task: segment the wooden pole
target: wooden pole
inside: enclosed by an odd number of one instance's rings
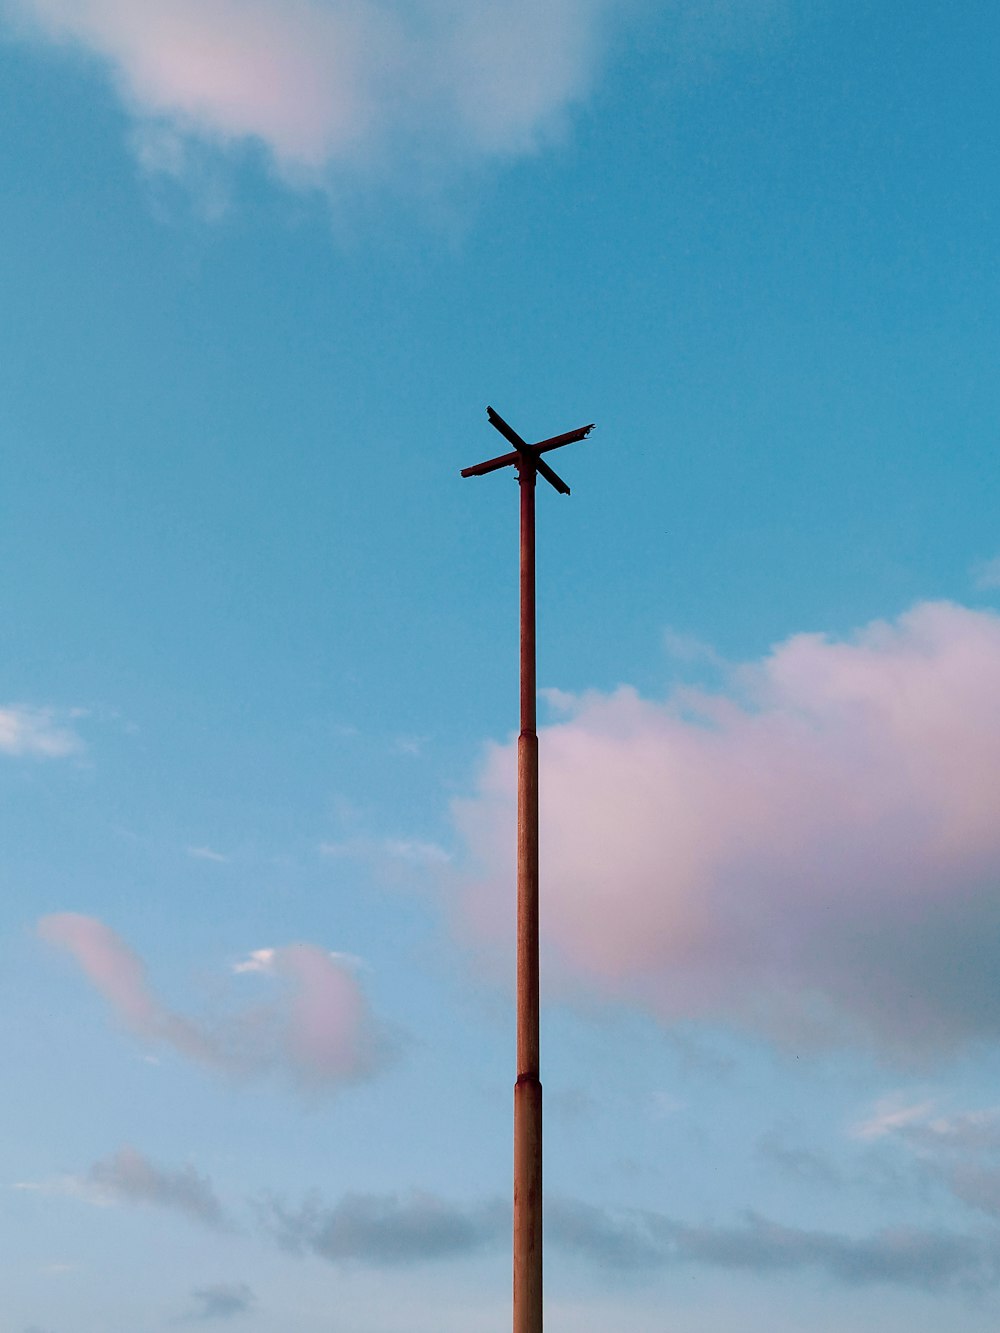
[[[518,746],[517,920],[517,1078],[514,1094],[513,1291],[513,1333],[542,1333],[542,1090],[539,1073],[538,786],[538,743],[536,727],[535,510],[536,466],[525,458],[518,462],[520,490],[520,730]]]
[[[513,1282],[513,1333],[543,1333],[542,1269],[542,1089],[539,1076],[538,749],[536,714],[535,516],[536,479],[539,474],[559,493],[568,495],[571,490],[540,455],[587,438],[593,423],[530,445],[491,407],[487,407],[488,422],[514,447],[512,452],[461,470],[462,477],[481,476],[509,466],[516,466],[520,485],[520,730],[518,744],[517,916],[516,1004],[517,1008],[517,1077],[514,1093]]]

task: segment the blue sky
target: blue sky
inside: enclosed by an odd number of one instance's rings
[[[538,495],[548,1329],[670,1333],[994,1330],[1000,1301],[1000,819],[1000,537],[996,521],[998,105],[994,6],[744,0],[342,3],[328,0],[1,0],[0,5],[0,441],[2,900],[0,1333],[156,1333],[189,1322],[266,1333],[451,1333],[508,1328],[512,1011],[512,733],[516,723],[516,491],[506,474],[463,482],[458,470],[498,451],[486,403],[534,439],[596,420],[595,434],[560,457],[573,496]]]

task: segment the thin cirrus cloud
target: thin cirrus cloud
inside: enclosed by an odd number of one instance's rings
[[[893,1148],[905,1155],[915,1170],[944,1188],[958,1201],[996,1222],[1000,1220],[1000,1108],[995,1106],[971,1111],[947,1113],[932,1100],[913,1101],[897,1095],[879,1100],[869,1117],[854,1129],[855,1137],[878,1141],[886,1148]]]
[[[80,737],[60,719],[55,710],[18,704],[0,707],[0,754],[18,757],[63,758],[79,752],[83,747]]]
[[[594,76],[606,0],[308,0],[3,0],[5,13],[28,35],[79,46],[99,58],[112,74],[126,104],[140,122],[169,129],[181,138],[226,145],[254,142],[264,146],[280,170],[311,182],[333,167],[369,162],[389,151],[432,164],[442,158],[517,154],[532,150],[557,128],[568,107],[585,94]]]
[[[974,563],[970,572],[976,588],[985,591],[1000,589],[1000,556],[985,560],[979,560]]]
[[[109,926],[95,918],[68,912],[42,918],[37,931],[46,942],[68,951],[126,1028],[147,1044],[169,1046],[186,1058],[233,1075],[285,1074],[301,1087],[320,1089],[359,1081],[375,1074],[386,1056],[387,1044],[371,1012],[353,967],[313,945],[299,944],[257,951],[250,958],[255,965],[234,968],[236,972],[262,974],[273,989],[267,998],[200,1022],[173,1012],[162,1003],[149,986],[143,961]]]
[[[649,1009],[666,1024],[702,1019],[755,1030],[805,1049],[837,1041],[861,1042],[887,1058],[917,1060],[951,1053],[968,1040],[1000,1038],[1000,994],[995,983],[1000,941],[1000,818],[1000,615],[947,603],[923,603],[891,622],[875,622],[844,641],[803,633],[780,644],[763,660],[731,670],[727,688],[712,692],[678,688],[663,701],[646,701],[630,688],[558,698],[567,714],[541,737],[542,930],[552,976]],[[512,745],[490,749],[474,796],[455,805],[455,818],[468,852],[467,875],[457,892],[457,920],[477,939],[502,938],[506,928],[515,761]]]
[[[225,864],[230,861],[230,857],[207,846],[190,846],[186,849],[188,855],[194,859],[208,861],[219,864]]]

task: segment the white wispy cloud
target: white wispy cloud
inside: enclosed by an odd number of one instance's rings
[[[955,1200],[995,1221],[1000,1220],[1000,1107],[994,1106],[965,1111],[942,1110],[936,1101],[913,1101],[900,1094],[877,1101],[871,1114],[862,1121],[857,1132],[864,1137],[880,1139],[905,1157],[913,1170],[947,1190]]]
[[[33,1194],[78,1198],[97,1206],[110,1206],[113,1200],[85,1177],[64,1174],[41,1180],[24,1180],[12,1182],[11,1187],[15,1191]]]
[[[433,842],[410,839],[387,839],[383,845],[386,854],[391,858],[424,867],[444,865],[450,862],[451,856],[444,848]]]
[[[280,951],[274,948],[262,948],[251,952],[247,957],[233,964],[232,970],[235,974],[243,975],[256,973],[269,976],[275,976],[281,963]],[[357,955],[341,951],[330,951],[328,956],[337,965],[346,967],[354,971],[367,971],[367,963]]]
[[[325,840],[319,844],[319,851],[322,856],[334,859],[361,859],[371,855],[372,844],[370,840],[357,838],[336,840]]]
[[[194,859],[207,860],[215,863],[224,864],[229,862],[230,857],[207,846],[189,846],[187,849],[187,854]]]
[[[728,665],[715,649],[697,636],[668,628],[663,634],[663,645],[668,656],[676,661],[687,664],[702,664],[721,669]]]
[[[268,974],[272,973],[274,968],[275,952],[274,948],[262,948],[251,952],[246,958],[234,964],[232,971],[237,974],[257,973]]]
[[[985,560],[979,560],[974,563],[970,572],[975,587],[981,590],[989,590],[1000,589],[1000,556]]]
[[[395,837],[376,838],[364,836],[357,836],[341,840],[323,841],[319,848],[321,855],[333,859],[352,859],[370,862],[384,866],[400,863],[419,869],[431,869],[449,864],[452,859],[451,853],[435,842],[417,838]]]
[[[67,716],[81,716],[81,710],[75,710],[70,714],[61,714],[56,709],[16,704],[0,706],[0,753],[15,756],[32,756],[42,758],[62,758],[78,753],[84,748],[80,736],[63,720]]]
[[[413,735],[400,735],[393,739],[392,748],[394,753],[411,757],[419,757],[429,738],[425,736]]]
[[[870,1114],[853,1128],[853,1136],[862,1140],[875,1140],[895,1133],[914,1125],[926,1123],[934,1111],[937,1103],[933,1100],[920,1100],[915,1102],[901,1094],[892,1094],[879,1100]]]

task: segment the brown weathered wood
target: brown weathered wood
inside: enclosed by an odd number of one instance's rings
[[[514,1206],[513,1285],[513,1333],[543,1333],[542,1198],[542,1089],[538,1079],[523,1075],[516,1083],[514,1093]]]
[[[517,1075],[514,1104],[513,1333],[540,1333],[542,1326],[542,1094],[539,1057],[538,778],[538,743],[536,726],[535,483],[534,468],[525,460],[519,468],[520,498],[520,730],[518,745],[517,885],[516,939]]]
[[[527,450],[535,455],[547,452],[585,439],[594,428],[594,423],[587,425],[537,443],[526,445]],[[523,455],[523,451],[517,448],[515,451],[487,460],[482,463],[461,470],[461,477],[467,477],[484,475],[508,466],[515,465]]]

